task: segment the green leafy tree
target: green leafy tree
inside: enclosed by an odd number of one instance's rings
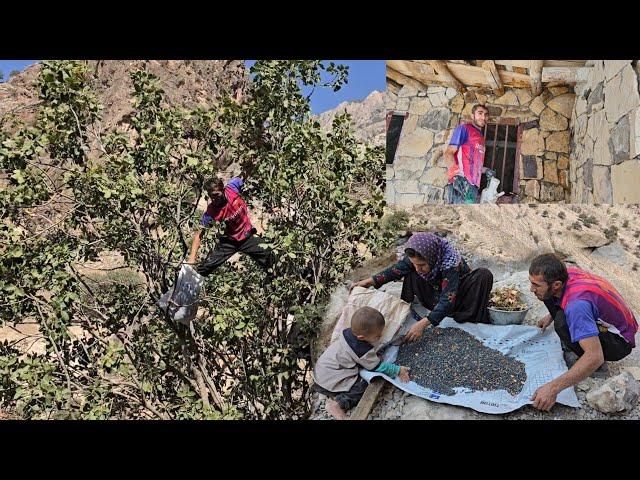
[[[374,254],[382,243],[378,223],[383,211],[382,150],[357,143],[347,114],[336,117],[329,134],[310,115],[309,99],[302,94],[301,85],[339,89],[347,79],[347,68],[317,61],[259,61],[252,67],[253,81],[241,102],[229,95],[208,109],[185,109],[168,105],[156,77],[144,71],[132,72],[132,110],[127,128],[100,130],[100,107],[90,87],[90,74],[82,63],[69,61],[44,62],[36,84],[42,103],[35,124],[11,134],[0,131],[0,293],[0,320],[13,328],[25,323],[37,323],[38,334],[0,345],[0,406],[28,418],[301,418],[309,412],[310,345],[319,323],[322,302],[347,271],[360,263],[366,250]],[[155,304],[174,281],[202,212],[198,209],[204,179],[216,173],[220,158],[234,158],[250,173],[246,195],[252,211],[259,212],[265,240],[276,253],[277,263],[266,273],[247,258],[223,265],[208,277],[192,329],[172,321]],[[109,253],[122,257],[121,271],[93,276],[83,267]],[[222,230],[218,225],[207,232],[203,248],[213,247]],[[24,354],[26,342],[40,341],[45,352]],[[323,71],[332,77],[323,83]]]

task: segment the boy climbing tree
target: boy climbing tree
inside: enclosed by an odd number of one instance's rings
[[[201,227],[207,228],[214,221],[225,223],[225,230],[216,247],[209,252],[204,262],[198,265],[196,271],[206,277],[238,251],[248,255],[262,267],[267,269],[273,264],[273,255],[271,251],[260,246],[262,240],[257,234],[249,218],[247,205],[241,196],[242,188],[247,175],[246,169],[238,176],[231,179],[226,186],[220,178],[210,178],[204,183],[204,188],[211,200],[200,222]],[[201,228],[195,234],[187,264],[195,264],[198,250],[201,244],[201,236],[205,230]]]
[[[255,158],[243,163],[241,175],[231,178],[226,186],[220,178],[214,177],[205,181],[204,188],[210,200],[206,210],[201,219],[200,224],[201,228],[195,233],[190,255],[186,263],[195,264],[204,228],[210,226],[212,221],[224,222],[224,232],[215,248],[209,252],[205,260],[195,269],[200,275],[207,276],[237,252],[241,252],[248,255],[262,267],[267,270],[274,262],[273,252],[259,245],[264,242],[256,233],[256,229],[252,226],[249,216],[247,206],[241,195],[244,182],[254,169],[256,165]],[[268,121],[262,124],[262,132],[255,141],[256,147],[265,147],[266,143]],[[241,102],[241,93],[239,88],[236,92],[236,101]],[[226,156],[229,152],[224,152],[222,156]]]

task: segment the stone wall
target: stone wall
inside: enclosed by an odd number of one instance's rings
[[[447,179],[443,153],[454,129],[462,121],[469,121],[473,104],[482,103],[488,106],[492,122],[510,118],[523,125],[523,130],[519,161],[520,183],[520,202],[549,202],[568,201],[570,197],[569,178],[570,127],[569,122],[575,98],[572,87],[546,87],[539,96],[533,97],[529,89],[505,89],[504,95],[497,97],[487,90],[471,89],[463,94],[454,89],[437,86],[428,87],[425,93],[405,85],[396,95],[389,91],[387,97],[387,110],[410,113],[404,124],[393,165],[387,165],[386,178],[387,204],[405,207],[427,203],[443,203],[443,192]]]
[[[640,203],[640,115],[640,98],[638,84],[639,71],[638,61],[624,60],[590,60],[585,65],[592,67],[587,81],[576,85],[576,100],[572,117],[571,126],[574,133],[571,148],[570,179],[572,185],[571,202],[576,203]]]

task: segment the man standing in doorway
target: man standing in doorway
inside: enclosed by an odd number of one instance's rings
[[[453,204],[478,203],[478,195],[482,171],[483,171],[485,149],[484,136],[484,129],[489,118],[489,112],[487,107],[477,103],[471,110],[472,121],[458,126],[454,131],[448,146],[444,152],[444,156],[449,168],[447,172],[448,180],[444,194],[446,204]]]

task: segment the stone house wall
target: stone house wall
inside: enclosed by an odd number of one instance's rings
[[[505,93],[499,97],[486,90],[470,89],[462,95],[452,88],[430,86],[425,93],[404,85],[397,95],[387,90],[387,109],[397,112],[408,112],[409,116],[404,123],[393,164],[386,167],[386,198],[388,204],[406,207],[428,203],[443,203],[443,192],[446,181],[446,168],[443,153],[454,129],[461,121],[469,121],[473,104],[482,103],[488,106],[492,122],[515,118],[523,127],[519,156],[520,202],[550,202],[569,201],[571,195],[569,182],[570,124],[569,120],[575,103],[573,88],[565,86],[545,88],[539,96],[533,97],[529,89],[505,89]]]
[[[572,186],[571,203],[640,203],[640,96],[638,87],[640,72],[638,61],[624,60],[590,60],[585,64],[592,67],[587,81],[575,85],[576,100],[572,115],[571,126],[574,133],[571,145],[570,180]]]

